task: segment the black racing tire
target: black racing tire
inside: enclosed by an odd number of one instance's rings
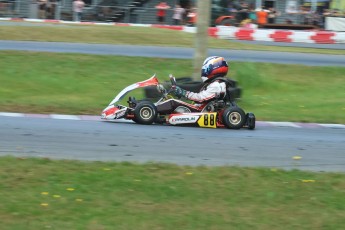
[[[236,107],[230,107],[224,110],[222,117],[223,123],[227,128],[232,129],[239,129],[243,127],[246,121],[246,115],[244,111],[240,108],[235,106]]]
[[[152,102],[148,101],[143,101],[138,103],[134,110],[134,116],[133,121],[137,122],[136,123],[148,125],[152,124],[157,118],[157,109],[155,105]]]
[[[246,120],[247,126],[249,130],[253,130],[255,129],[256,121],[255,115],[252,113],[248,113],[246,116]]]

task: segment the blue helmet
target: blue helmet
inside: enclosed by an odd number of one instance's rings
[[[223,76],[227,75],[228,71],[229,68],[227,63],[223,57],[213,56],[206,58],[203,64],[201,74],[201,78],[203,82],[209,81],[210,80],[216,77],[225,77]]]

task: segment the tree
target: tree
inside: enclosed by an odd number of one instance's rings
[[[196,25],[197,29],[195,36],[195,51],[194,55],[193,74],[193,80],[196,81],[200,81],[200,69],[204,60],[207,56],[208,40],[208,32],[211,10],[211,0],[198,0],[197,3],[197,21]]]

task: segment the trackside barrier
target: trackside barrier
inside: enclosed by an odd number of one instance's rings
[[[321,31],[300,31],[276,29],[257,29],[228,26],[216,26],[218,27],[213,27],[208,30],[209,35],[220,39],[239,40],[261,41],[284,42],[299,42],[306,43],[329,44],[341,43],[345,44],[345,32]],[[123,23],[108,23],[86,22],[77,22],[58,20],[31,19],[19,18],[0,18],[0,21],[17,21],[36,22],[55,23],[70,24],[93,25],[127,26],[151,27],[169,29],[191,33],[196,33],[196,27],[182,26],[161,25],[155,24],[145,24]]]
[[[345,32],[319,31],[301,31],[269,29],[257,29],[243,28],[228,26],[219,26],[216,33],[218,38],[223,39],[248,40],[264,41],[283,42],[298,42],[309,43],[326,44],[345,43]]]
[[[272,41],[279,42],[292,42],[292,39],[288,36],[291,36],[293,33],[290,31],[286,31],[278,30],[273,33],[269,34],[268,36],[274,40]]]

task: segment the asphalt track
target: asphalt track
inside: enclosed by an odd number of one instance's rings
[[[86,121],[0,116],[0,155],[31,156],[46,157],[60,159],[69,159],[107,161],[123,161],[146,162],[150,161],[174,163],[182,165],[209,165],[213,166],[224,165],[257,166],[276,168],[318,171],[345,172],[345,129],[312,127],[307,128],[259,126],[253,131],[248,130],[206,129],[187,127],[178,127],[154,125],[148,126],[115,122]],[[112,45],[63,43],[55,43],[0,41],[0,50],[24,50],[54,52],[85,53],[105,55],[153,56],[157,57],[192,58],[193,50],[188,48],[166,47],[116,46]],[[345,55],[330,55],[277,53],[250,51],[208,50],[210,55],[222,55],[231,60],[248,61],[258,61],[278,63],[294,63],[308,65],[322,65],[345,66]],[[295,160],[294,156],[301,156],[300,160]]]
[[[193,58],[194,52],[194,48],[168,47],[146,46],[120,45],[98,44],[66,43],[62,42],[42,42],[20,41],[6,41],[0,40],[0,50],[14,50],[37,51],[50,52],[73,53],[78,53],[104,55],[140,56],[143,57],[155,57],[170,58],[189,59]],[[226,58],[226,60],[232,61],[255,62],[262,62],[292,64],[297,64],[313,66],[345,66],[345,55],[336,55],[316,54],[300,53],[278,52],[257,51],[243,50],[209,49],[207,53],[211,56],[222,56]]]
[[[54,159],[72,159],[96,161],[128,161],[141,163],[146,162],[161,162],[195,166],[200,165],[217,166],[226,165],[255,166],[286,169],[286,170],[295,169],[314,171],[345,172],[345,129],[329,128],[319,128],[311,127],[307,128],[258,126],[256,130],[247,130],[209,129],[193,127],[179,127],[164,125],[152,125],[148,126],[131,123],[96,121],[78,121],[74,120],[0,116],[0,155],[28,156],[37,157],[46,157]],[[302,159],[293,159],[297,156]]]

